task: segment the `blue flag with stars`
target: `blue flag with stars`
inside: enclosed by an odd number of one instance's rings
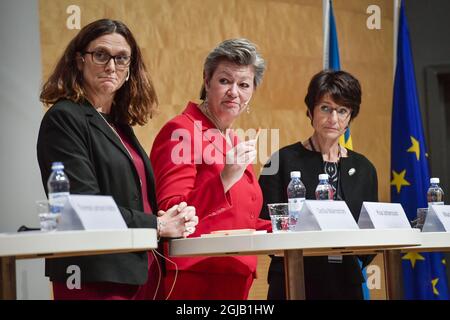
[[[429,186],[429,174],[425,146],[425,142],[417,93],[409,34],[403,1],[400,10],[397,49],[397,62],[395,75],[392,118],[391,165],[392,174],[391,187],[391,202],[401,203],[410,221],[415,219],[417,208],[427,207],[426,193]],[[405,299],[447,300],[449,297],[445,265],[445,261],[441,253],[416,253],[410,252],[403,255],[402,259]]]

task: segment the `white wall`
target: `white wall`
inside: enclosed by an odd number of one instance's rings
[[[43,113],[43,108],[39,101],[39,91],[41,84],[41,65],[39,23],[38,0],[0,0],[0,7],[0,161],[0,232],[14,232],[22,225],[37,227],[38,221],[34,204],[35,200],[45,198],[36,157],[36,143],[39,126]],[[17,261],[17,294],[19,299],[48,299],[50,295],[49,282],[44,276],[43,259]]]

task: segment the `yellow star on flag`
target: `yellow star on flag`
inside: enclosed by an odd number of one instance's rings
[[[433,290],[433,293],[438,296],[439,295],[439,291],[437,290],[436,286],[439,280],[439,278],[435,278],[437,279],[434,279],[431,281]]]
[[[418,162],[420,158],[420,146],[419,141],[414,138],[415,137],[410,136],[412,145],[411,146],[407,151],[408,152],[413,152],[417,155],[416,156]]]
[[[393,180],[391,181],[391,185],[395,185],[397,190],[397,193],[400,193],[402,185],[403,186],[409,186],[410,184],[406,179],[405,181],[406,169],[399,173],[395,172],[394,170],[392,171],[393,175]]]
[[[446,259],[442,259],[442,264],[445,265],[446,265]]]
[[[425,258],[421,255],[418,253],[413,252],[409,252],[403,256],[402,259],[405,260],[410,260],[413,269],[415,266],[415,264],[417,260],[425,260]]]

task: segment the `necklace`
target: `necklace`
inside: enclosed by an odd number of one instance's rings
[[[210,113],[206,103],[204,102],[202,102],[199,106],[200,109],[205,116],[213,123],[216,128],[220,133],[226,142],[227,143],[232,146],[233,144],[230,138],[226,133],[226,129],[224,130],[220,129],[220,127],[218,124],[218,122],[214,116]]]
[[[132,160],[134,161],[134,159],[131,153],[127,147],[123,140],[120,136],[117,131],[107,120],[100,111],[98,113],[101,117],[111,129],[113,132],[118,138],[125,149]]]
[[[328,174],[330,183],[334,191],[334,196],[332,197],[336,200],[342,200],[343,198],[341,194],[340,185],[341,181],[340,180],[340,168],[341,148],[338,143],[338,149],[337,162],[324,161],[323,157],[321,156],[324,173]],[[321,153],[321,150],[317,151],[312,141],[311,136],[308,140],[311,147],[312,151]]]
[[[218,120],[210,113],[209,108],[208,108],[206,103],[202,102],[200,105],[200,109],[205,116],[211,121],[224,137],[225,135],[225,130],[220,129],[220,127],[218,124]]]
[[[312,139],[312,137],[311,136],[308,140],[309,143],[311,147],[312,151],[316,152],[320,152],[322,154],[321,150],[317,150],[314,145]],[[341,157],[341,147],[338,143],[338,148],[337,159],[336,163],[338,163]],[[329,161],[327,162],[331,162],[333,161]]]

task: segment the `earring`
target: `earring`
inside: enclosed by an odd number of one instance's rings
[[[129,79],[130,73],[128,69],[127,74],[125,81],[128,81]]]
[[[81,60],[84,64],[85,62],[85,61],[84,57],[81,57]]]
[[[247,104],[246,109],[247,114],[250,114],[250,105]]]

